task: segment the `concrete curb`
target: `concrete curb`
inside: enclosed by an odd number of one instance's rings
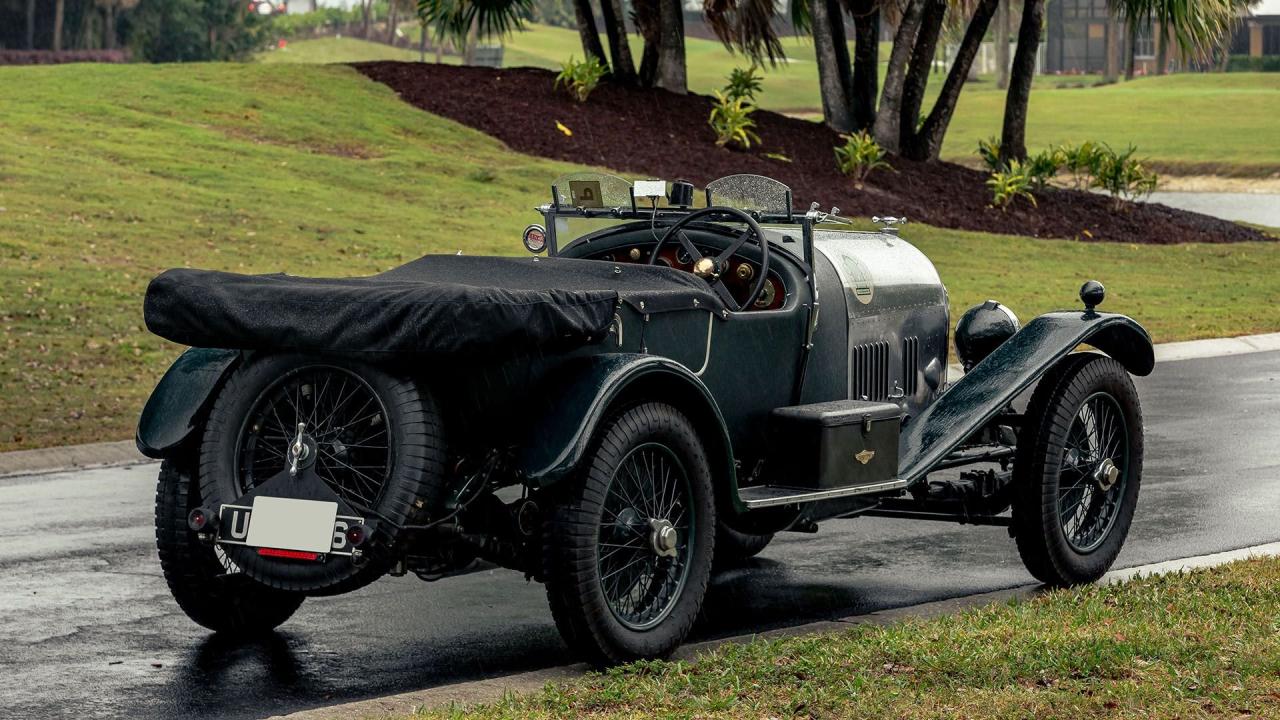
[[[274,716],[267,720],[328,720],[408,715],[422,708],[441,708],[453,705],[476,704],[499,701],[509,694],[537,692],[548,684],[573,679],[587,671],[587,665],[576,664],[456,684]],[[1043,586],[1030,584],[1021,586],[848,617],[688,645],[677,651],[675,659],[691,660],[701,653],[729,643],[745,643],[762,638],[776,638],[842,630],[856,624],[888,624],[908,619],[927,619],[987,605],[1029,598],[1044,592]],[[1147,577],[1216,566],[1253,557],[1280,557],[1280,541],[1229,551],[1133,567],[1109,572],[1099,582],[1103,584],[1118,584],[1140,577]]]
[[[151,461],[138,452],[132,441],[118,441],[0,453],[0,478],[17,475],[39,474],[90,468],[136,464]],[[1280,350],[1280,333],[1254,335],[1161,344],[1155,346],[1156,362],[1167,362]],[[953,381],[964,375],[960,365],[950,365],[947,376]]]

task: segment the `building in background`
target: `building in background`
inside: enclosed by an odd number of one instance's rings
[[[1265,58],[1280,58],[1280,0],[1265,0],[1250,10],[1247,17],[1234,34],[1231,47],[1231,55],[1236,57]]]

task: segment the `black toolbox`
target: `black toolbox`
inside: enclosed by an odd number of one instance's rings
[[[772,411],[770,419],[769,451],[765,469],[769,484],[821,490],[875,484],[895,479],[898,471],[898,447],[902,410],[897,404],[848,400],[778,408]]]

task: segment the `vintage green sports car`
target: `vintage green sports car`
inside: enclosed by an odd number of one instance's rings
[[[852,232],[837,210],[796,212],[787,186],[760,176],[732,176],[709,183],[695,204],[693,185],[582,173],[556,179],[541,223],[525,229],[528,258],[430,255],[372,277],[334,279],[170,269],[150,283],[144,310],[150,330],[190,347],[165,374],[141,414],[136,444],[161,465],[155,512],[160,559],[174,597],[192,620],[219,632],[267,632],[286,620],[308,596],[349,592],[388,573],[432,580],[497,564],[545,584],[552,615],[570,647],[598,664],[663,656],[679,646],[698,616],[712,570],[760,552],[779,531],[813,532],[824,518],[875,516],[1007,526],[1030,573],[1050,586],[1094,581],[1113,563],[1130,527],[1141,481],[1143,421],[1131,375],[1147,375],[1155,364],[1149,335],[1129,317],[1099,312],[1102,284],[1084,283],[1081,308],[1042,315],[1021,328],[1013,312],[992,300],[964,312],[953,335],[964,376],[948,383],[949,299],[930,260],[899,235],[897,218],[880,219],[882,232]]]

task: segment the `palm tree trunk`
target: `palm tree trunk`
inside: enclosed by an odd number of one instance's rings
[[[997,13],[995,41],[996,69],[997,78],[996,83],[999,89],[1004,90],[1008,88],[1009,80],[1009,66],[1010,62],[1009,49],[1009,36],[1011,20],[1011,0],[1000,0]]]
[[[362,36],[365,40],[369,38],[372,8],[372,0],[364,0],[361,5],[363,26],[362,29]]]
[[[1166,75],[1168,50],[1167,35],[1167,29],[1164,23],[1159,23],[1159,32],[1155,34],[1156,48],[1156,75]]]
[[[51,49],[55,52],[62,50],[62,37],[65,9],[65,0],[56,0],[52,40]]]
[[[998,0],[979,0],[969,21],[966,31],[939,95],[919,131],[913,134],[911,141],[903,146],[903,155],[911,159],[932,161],[937,159],[947,130],[963,87],[997,8]]]
[[[1125,51],[1125,68],[1124,73],[1126,81],[1134,79],[1135,73],[1135,63],[1136,47],[1138,31],[1137,23],[1130,17],[1127,21],[1127,41]]]
[[[625,18],[620,0],[600,0],[602,14],[609,45],[613,80],[626,85],[634,85],[636,80],[636,71],[627,37]]]
[[[875,125],[875,134],[878,144],[890,152],[897,152],[899,145],[899,121],[903,87],[908,65],[922,16],[924,0],[909,0],[904,10],[895,35]]]
[[[1117,10],[1112,3],[1108,3],[1108,18],[1106,30],[1107,40],[1105,78],[1106,82],[1114,82],[1118,79],[1120,60],[1120,26]]]
[[[114,50],[116,46],[115,11],[115,6],[112,4],[107,4],[103,9],[104,18],[103,31],[103,40],[102,45],[105,50]]]
[[[638,82],[641,87],[652,87],[655,82],[659,49],[660,8],[657,0],[632,0],[632,19],[637,31],[643,39],[643,49],[638,74]]]
[[[26,7],[26,50],[34,50],[35,24],[35,0],[27,0]]]
[[[851,96],[854,125],[857,130],[869,131],[874,127],[876,120],[876,99],[878,92],[878,76],[880,21],[880,8],[878,0],[854,0],[852,4],[855,29],[855,45]]]
[[[474,16],[465,40],[465,45],[463,49],[463,64],[467,66],[474,65],[475,61],[476,50],[478,43],[479,17]]]
[[[684,35],[683,9],[681,0],[659,0],[660,18],[658,56],[656,74],[656,85],[669,91],[681,94],[687,93],[687,74]]]
[[[924,8],[902,91],[902,101],[899,116],[899,134],[898,145],[904,152],[915,135],[920,117],[929,75],[935,56],[947,7],[947,0],[924,0]]]
[[[599,37],[599,32],[595,20],[594,11],[589,0],[574,0],[573,2],[576,20],[585,58],[589,60],[593,57],[599,60],[602,65],[608,66],[608,61]]]
[[[389,14],[387,28],[387,36],[386,43],[390,45],[394,46],[396,41],[396,33],[398,17],[398,5],[396,0],[392,0],[389,4]]]
[[[810,10],[810,22],[819,74],[820,92],[823,109],[824,122],[831,128],[840,132],[849,132],[854,126],[851,112],[851,98],[852,80],[850,72],[850,63],[841,7],[836,0],[809,0]]]
[[[1013,159],[1024,160],[1027,156],[1025,135],[1028,105],[1039,46],[1045,0],[1025,0],[1011,74],[1011,82],[1007,93],[1002,131],[1000,157],[1003,164]]]

